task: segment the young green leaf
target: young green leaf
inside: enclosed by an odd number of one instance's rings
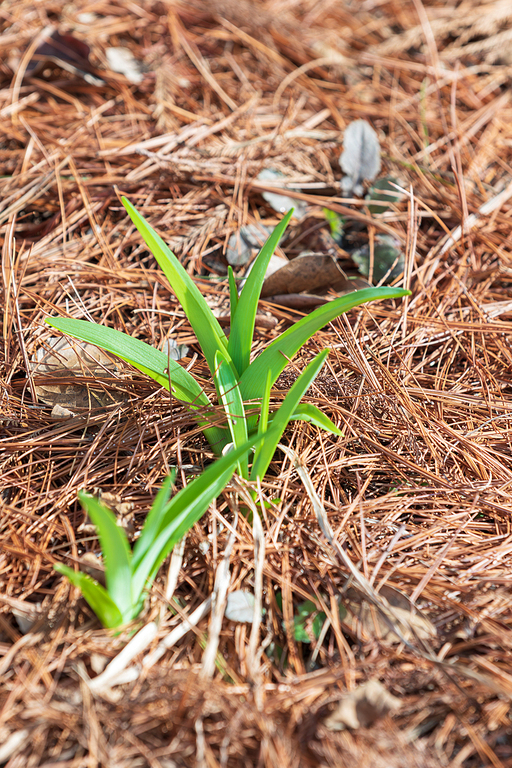
[[[215,358],[215,376],[216,388],[228,418],[228,424],[234,446],[237,447],[247,442],[247,425],[244,404],[241,398],[237,377],[221,352],[217,352]],[[247,453],[239,460],[239,474],[244,478],[248,479],[248,468]]]
[[[115,628],[121,626],[126,621],[116,604],[112,599],[105,588],[85,573],[79,571],[77,572],[62,563],[57,563],[53,566],[55,571],[67,577],[72,584],[81,590],[83,596],[105,628]]]
[[[46,322],[51,326],[69,335],[100,347],[132,365],[144,374],[149,376],[166,389],[170,387],[173,395],[178,399],[188,404],[192,410],[198,410],[202,407],[209,407],[211,404],[200,383],[180,365],[166,354],[135,338],[111,328],[87,321],[68,318],[46,318]],[[225,431],[217,427],[211,427],[206,419],[198,414],[197,420],[214,451],[221,453]]]
[[[325,349],[316,356],[307,366],[289,390],[280,407],[273,415],[271,427],[264,435],[265,439],[256,449],[250,479],[255,480],[264,477],[281,437],[293,414],[296,410],[301,399],[321,369],[330,350]]]
[[[299,403],[290,418],[290,420],[299,420],[311,423],[322,429],[338,436],[342,436],[342,433],[336,425],[318,408],[315,405],[307,403]]]
[[[88,321],[68,318],[45,318],[48,324],[68,335],[95,345],[117,356],[150,376],[159,384],[168,389],[170,379],[174,394],[178,399],[203,405],[210,405],[208,398],[199,384],[184,368],[163,352],[152,347],[141,340],[131,337],[120,331]]]
[[[232,267],[231,268],[231,264],[228,268],[228,280],[229,284],[230,304],[230,322],[232,326],[233,324],[235,315],[238,302],[238,293]]]
[[[131,578],[131,552],[124,529],[117,525],[115,515],[96,498],[80,491],[78,497],[80,502],[97,529],[105,565],[105,574],[108,593],[126,621],[130,615],[132,609]]]
[[[269,416],[269,410],[271,387],[271,375],[270,371],[267,371],[265,385],[261,400],[261,407],[260,416],[258,424],[258,435],[261,435],[268,430]]]
[[[313,637],[318,640],[324,623],[327,618],[325,612],[318,612],[316,604],[309,600],[300,605],[298,611],[298,615],[294,617],[294,637],[297,642],[311,643]],[[311,616],[314,616],[313,620],[311,622]]]
[[[228,343],[226,337],[219,324],[199,290],[179,261],[162,239],[134,207],[127,198],[123,197],[122,202],[133,222],[142,236],[146,244],[164,272],[196,335],[211,371],[213,375],[215,352],[220,349],[226,351]]]
[[[326,208],[323,208],[324,215],[329,225],[332,238],[337,244],[341,245],[343,238],[343,234],[346,218],[337,213]]]
[[[269,261],[279,242],[293,213],[293,209],[287,213],[276,227],[262,248],[256,259],[243,288],[237,304],[235,315],[232,322],[227,350],[240,377],[249,366],[251,346],[253,338],[256,313],[262,286]]]
[[[165,479],[158,493],[146,518],[140,535],[135,544],[132,555],[131,567],[133,571],[148,550],[160,531],[162,519],[169,502],[171,490],[175,479],[176,471],[174,470]]]
[[[271,372],[271,383],[274,383],[287,364],[308,339],[312,337],[317,331],[329,322],[345,312],[363,303],[370,301],[402,297],[411,293],[407,290],[398,288],[383,287],[366,289],[347,294],[320,307],[293,325],[270,344],[250,365],[243,373],[240,380],[241,393],[244,401],[256,399],[261,396],[261,383],[265,378],[269,369]]]
[[[148,580],[150,581],[155,577],[162,562],[181,538],[203,515],[212,501],[220,494],[230,479],[240,458],[263,440],[262,436],[254,438],[218,459],[205,470],[202,475],[196,478],[171,499],[161,516],[158,534],[144,552],[139,552],[137,542],[134,548],[132,563],[132,595],[134,600],[142,593]],[[265,436],[273,437],[273,430],[269,430]]]

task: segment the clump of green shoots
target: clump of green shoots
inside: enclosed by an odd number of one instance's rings
[[[90,576],[60,563],[54,564],[54,569],[66,577],[81,590],[83,596],[97,615],[104,627],[117,628],[137,618],[143,607],[147,590],[153,581],[163,561],[172,550],[174,546],[203,515],[212,501],[220,494],[230,479],[237,463],[251,446],[247,444],[240,446],[209,466],[205,471],[169,500],[174,474],[166,478],[147,516],[141,533],[131,551],[124,529],[117,525],[115,515],[96,498],[83,492],[79,492],[79,501],[97,528],[105,566],[106,588]]]
[[[236,448],[261,435],[272,425],[272,430],[252,451],[250,446],[238,461],[238,472],[243,478],[255,480],[264,476],[283,433],[290,420],[297,419],[310,422],[335,434],[340,434],[336,426],[316,406],[300,402],[322,367],[329,350],[323,350],[309,364],[295,382],[277,410],[270,413],[271,388],[290,360],[319,329],[346,311],[368,301],[402,297],[409,294],[407,290],[390,287],[372,288],[354,292],[329,302],[297,322],[275,339],[251,362],[251,352],[258,301],[269,261],[283,234],[293,211],[289,212],[276,227],[262,248],[239,296],[232,269],[229,267],[230,309],[231,330],[228,338],[192,279],[162,239],[127,199],[123,197],[123,203],[137,229],[164,272],[196,335],[211,372],[218,398],[226,413],[225,426],[213,426],[205,414],[212,405],[204,389],[205,385],[164,353],[139,340],[113,329],[83,320],[60,318],[46,319],[51,326],[75,338],[94,344],[126,361],[167,389],[192,410],[214,452],[219,456],[230,443]]]

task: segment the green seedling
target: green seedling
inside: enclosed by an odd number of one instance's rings
[[[319,611],[315,603],[311,600],[307,600],[298,606],[298,613],[294,618],[294,637],[297,642],[307,643],[311,643],[313,639],[318,640],[327,617],[323,611]],[[346,612],[344,606],[340,605],[339,610],[340,619],[345,618]]]
[[[246,443],[217,460],[169,501],[174,475],[167,476],[147,516],[140,536],[131,551],[124,529],[117,525],[115,515],[96,498],[82,491],[78,494],[81,504],[97,528],[105,566],[106,588],[88,575],[60,563],[54,565],[55,570],[68,578],[80,591],[105,628],[117,628],[137,618],[143,607],[147,590],[153,581],[162,563],[174,546],[203,515],[212,501],[220,494],[232,476],[234,468],[252,446]],[[256,438],[257,445],[264,438]],[[268,435],[272,438],[270,429]]]
[[[327,617],[325,613],[318,610],[314,602],[308,600],[299,605],[298,609],[298,613],[294,618],[294,638],[297,642],[310,643],[313,638],[317,640],[320,636],[323,625]]]
[[[269,412],[271,388],[290,360],[318,330],[343,313],[365,302],[407,296],[408,290],[387,287],[367,289],[351,293],[327,303],[296,323],[274,340],[251,362],[251,352],[257,307],[268,263],[294,211],[289,212],[276,227],[262,248],[239,296],[232,269],[228,270],[231,308],[231,330],[228,339],[194,282],[166,244],[127,199],[123,197],[123,203],[133,222],[164,272],[195,333],[211,372],[219,400],[226,412],[226,425],[213,427],[207,411],[212,405],[205,391],[206,383],[196,379],[176,362],[160,351],[119,331],[87,321],[61,318],[46,319],[51,326],[73,337],[96,345],[128,362],[169,390],[192,410],[214,452],[219,456],[230,443],[237,447],[251,438],[265,431],[267,425],[272,424],[272,440],[269,435],[255,448],[251,471],[249,465],[250,450],[239,460],[239,472],[244,478],[255,479],[264,476],[284,430],[291,419],[306,420],[339,436],[339,429],[315,406],[299,402],[319,372],[328,353],[325,349],[311,361],[292,387],[279,408],[273,413]]]
[[[343,240],[344,230],[346,222],[346,218],[337,213],[326,208],[322,208],[326,220],[329,226],[331,235],[334,241],[340,246]]]

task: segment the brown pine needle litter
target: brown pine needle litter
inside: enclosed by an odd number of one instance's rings
[[[509,0],[378,0],[206,0],[122,3],[7,0],[0,6],[0,236],[2,247],[2,346],[0,362],[0,765],[119,768],[203,766],[467,768],[512,766],[512,255],[512,108],[510,101],[512,10]],[[169,243],[219,314],[228,304],[225,251],[229,237],[249,222],[274,227],[281,217],[261,198],[267,184],[256,177],[266,167],[285,175],[291,197],[308,203],[307,219],[295,224],[280,251],[292,259],[305,249],[322,252],[323,207],[347,216],[347,243],[337,253],[339,267],[355,276],[349,250],[386,232],[402,245],[406,259],[400,283],[413,292],[406,301],[376,303],[354,310],[317,333],[283,374],[272,396],[277,403],[315,352],[330,346],[328,364],[306,396],[340,426],[342,438],[294,421],[258,490],[261,516],[251,522],[237,510],[235,479],[161,570],[139,623],[116,635],[103,629],[78,592],[51,568],[56,561],[102,571],[97,535],[77,503],[78,489],[101,493],[133,540],[169,468],[177,465],[179,489],[213,458],[194,421],[166,391],[118,361],[56,373],[36,364],[56,343],[43,318],[59,314],[102,322],[160,347],[169,337],[190,348],[182,363],[205,377],[208,369],[185,316],[119,202],[125,194]],[[372,215],[360,198],[343,198],[339,163],[345,126],[359,118],[371,123],[381,143],[383,172],[398,178],[405,195],[385,213]],[[338,709],[358,687],[378,680],[392,705],[337,728]],[[34,51],[55,30],[89,46],[74,69],[58,62],[63,50],[33,66]],[[299,311],[263,300],[255,352],[302,316]],[[227,595],[237,590],[255,595],[257,623],[223,619]],[[137,70],[113,71],[111,49],[128,48]],[[305,601],[314,601],[311,613],[297,634],[297,617]]]

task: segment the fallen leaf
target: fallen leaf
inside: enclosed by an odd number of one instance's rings
[[[255,599],[253,594],[244,590],[236,590],[228,594],[227,599],[227,603],[224,616],[229,620],[244,623],[253,623],[254,607]]]
[[[377,680],[373,680],[361,685],[343,699],[337,708],[324,722],[325,727],[334,731],[349,729],[365,728],[371,725],[377,720],[400,707],[400,700],[388,692],[386,688]]]
[[[11,611],[22,634],[26,634],[31,630],[35,623],[41,619],[44,614],[41,602],[33,603],[6,595],[0,595],[0,603],[5,603],[10,606]]]
[[[338,296],[354,291],[371,287],[367,280],[360,278],[351,278],[338,288],[337,294],[327,295],[327,292],[320,292],[316,295],[307,293],[277,294],[265,297],[265,300],[270,303],[304,312],[308,312],[332,300]]]
[[[109,65],[112,71],[122,74],[132,83],[139,84],[143,79],[142,69],[140,62],[136,60],[132,52],[127,47],[110,47],[105,50],[106,57]]]
[[[385,285],[390,283],[403,272],[404,266],[404,254],[400,249],[400,245],[399,241],[389,235],[376,235],[374,242],[374,251],[372,279],[373,284],[377,284],[383,280]],[[368,278],[370,267],[370,249],[368,244],[350,254],[352,259],[358,267],[361,274]]]
[[[190,348],[186,345],[178,345],[175,339],[170,338],[164,341],[162,347],[162,351],[171,359],[177,361],[187,356]]]
[[[84,572],[103,586],[106,587],[106,576],[102,558],[96,555],[92,552],[87,552],[79,558],[80,571]],[[97,532],[96,527],[91,525],[93,534]]]
[[[269,329],[270,330],[276,327],[278,320],[269,313],[258,312],[255,317],[255,326],[259,328]],[[231,320],[230,313],[216,315],[218,321],[221,326],[229,328]]]
[[[337,266],[333,258],[323,254],[306,254],[288,262],[276,272],[266,278],[263,284],[261,294],[262,298],[279,294],[298,293],[306,290],[310,292],[323,289],[343,290],[348,282],[347,278]]]
[[[289,260],[286,258],[277,254],[273,254],[270,258],[265,275],[265,279],[267,278],[275,272],[276,272],[284,266],[289,263]],[[238,289],[239,295],[256,261],[253,261],[249,266],[245,274],[245,277],[239,282]]]
[[[74,383],[73,378],[84,377],[98,379],[109,379],[119,370],[107,355],[95,346],[84,342],[71,341],[63,337],[51,337],[46,340],[46,347],[39,347],[33,356],[30,366],[34,377],[36,394],[41,401],[56,408],[52,416],[61,418],[68,411],[74,413],[78,410],[82,410],[103,407],[116,403],[122,402],[126,399],[126,395],[110,390],[106,387]],[[63,379],[63,383],[58,383],[58,379]]]
[[[307,204],[302,201],[296,200],[278,192],[265,191],[261,193],[263,198],[274,210],[284,214],[293,208],[294,210],[294,217],[298,220],[302,219],[305,215],[307,210]],[[278,171],[273,169],[264,169],[259,173],[257,177],[259,181],[268,181],[276,185],[286,180],[286,177]]]
[[[83,41],[70,34],[60,34],[58,30],[49,26],[42,34],[42,40],[36,49],[26,68],[24,76],[31,76],[37,74],[50,61],[63,69],[81,77],[88,82],[96,86],[105,85],[105,81],[99,77],[94,68],[90,65],[89,60],[90,47]]]
[[[381,213],[389,209],[393,203],[397,202],[404,198],[404,194],[395,188],[398,183],[396,179],[392,177],[387,176],[378,180],[373,184],[365,198],[369,202],[368,207],[370,213],[375,214]]]
[[[356,635],[361,636],[365,639],[376,639],[384,644],[390,645],[401,642],[400,636],[392,630],[392,625],[396,624],[398,630],[403,638],[408,641],[414,641],[416,637],[423,640],[433,640],[437,635],[435,628],[428,618],[421,613],[411,602],[407,596],[395,588],[385,585],[378,592],[379,596],[385,599],[392,609],[387,616],[389,623],[378,609],[363,597],[361,593],[351,588],[346,591],[342,597],[343,604],[348,611],[342,622]]]
[[[76,415],[71,409],[64,407],[59,404],[53,405],[51,416],[56,419],[63,418],[61,419],[70,418]]]
[[[260,224],[250,224],[240,228],[239,233],[234,233],[229,237],[226,253],[226,259],[231,266],[244,266],[259,251],[271,233],[267,228]]]
[[[330,300],[324,296],[320,296],[302,293],[298,294],[276,294],[265,298],[270,303],[302,312],[306,313],[324,304]]]
[[[134,537],[135,529],[133,520],[134,514],[134,506],[133,502],[123,501],[119,496],[107,491],[104,491],[100,488],[93,488],[91,494],[107,507],[115,514],[117,525],[123,528],[130,541]],[[89,535],[97,533],[97,529],[90,519],[87,514],[85,519],[80,525],[77,530],[78,533]],[[96,580],[101,580],[95,575]]]
[[[381,166],[379,141],[376,133],[370,124],[364,120],[356,120],[349,124],[345,130],[343,142],[344,150],[339,159],[340,166],[346,175],[341,182],[344,194],[348,194],[363,195],[363,181],[373,181],[379,172]]]

